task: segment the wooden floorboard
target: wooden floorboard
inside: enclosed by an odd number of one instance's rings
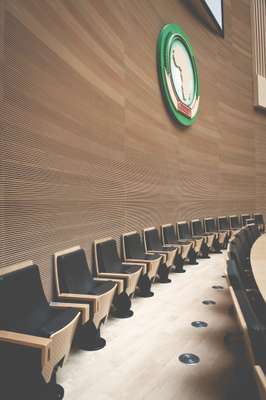
[[[154,298],[134,298],[133,303],[134,316],[130,319],[120,320],[110,318],[102,329],[102,335],[107,341],[107,346],[98,352],[72,351],[69,360],[59,374],[59,382],[64,385],[66,391],[65,400],[87,400],[91,398],[97,400],[162,400],[182,399],[189,400],[208,400],[229,399],[228,391],[231,385],[237,361],[236,353],[224,344],[223,338],[226,333],[237,329],[237,325],[233,316],[227,312],[231,302],[225,279],[221,277],[224,273],[225,261],[224,255],[212,255],[210,259],[200,261],[199,266],[186,266],[187,272],[183,274],[171,274],[172,284],[154,284]],[[186,351],[197,354],[201,361],[196,365],[184,365],[178,361],[178,356]],[[205,320],[208,324],[208,328],[194,329],[190,323],[195,320]],[[202,304],[203,299],[214,299],[217,305],[207,306]],[[211,285],[224,285],[224,290],[214,290]]]

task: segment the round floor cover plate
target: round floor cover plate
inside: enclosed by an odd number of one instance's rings
[[[215,289],[220,290],[224,289],[224,287],[220,285],[213,285],[212,288]]]
[[[212,305],[216,304],[216,302],[212,300],[206,300],[202,301],[203,304],[208,305]]]
[[[197,328],[207,327],[208,325],[209,324],[204,321],[194,321],[190,324],[194,327]]]
[[[190,353],[184,353],[179,356],[179,361],[186,364],[194,364],[199,363],[200,359],[197,355]]]

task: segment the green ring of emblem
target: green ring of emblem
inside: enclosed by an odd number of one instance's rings
[[[157,47],[157,62],[159,78],[161,89],[165,99],[167,107],[173,118],[183,125],[188,126],[192,125],[195,121],[197,117],[200,93],[200,89],[198,71],[193,50],[188,37],[178,25],[174,24],[166,24],[161,30],[158,38]],[[167,83],[166,72],[170,73],[171,64],[170,63],[172,44],[178,40],[181,42],[186,51],[189,56],[191,63],[193,72],[194,82],[193,101],[195,101],[195,109],[193,115],[189,116],[185,115],[185,113],[177,109],[177,108],[174,104],[173,100],[169,91],[169,84]]]

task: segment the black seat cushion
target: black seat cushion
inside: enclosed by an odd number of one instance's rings
[[[162,246],[163,251],[172,251],[176,250],[176,247],[174,246]]]
[[[154,254],[150,253],[148,254],[144,254],[144,255],[141,259],[148,261],[150,261],[158,259],[161,256],[155,253]]]
[[[142,267],[143,266],[135,265],[124,264],[123,266],[124,270],[125,273],[128,274],[132,274],[138,272]]]
[[[96,281],[96,280],[92,282],[94,282],[94,286],[93,287],[88,294],[99,295],[101,295],[111,290],[116,284],[115,282],[111,280],[105,281]]]
[[[1,306],[0,319],[0,329],[39,336],[48,337],[53,333],[62,328],[72,320],[77,314],[77,310],[56,310],[49,306],[43,290],[39,270],[35,264],[5,275],[0,277],[0,304],[5,306]]]
[[[71,309],[59,310],[50,308],[47,318],[44,323],[36,327],[31,327],[30,334],[36,335],[38,336],[49,337],[56,332],[60,330],[70,323],[77,314],[77,310]],[[29,327],[28,329],[27,327],[23,333],[29,333]]]
[[[77,294],[102,294],[106,292],[116,285],[113,281],[108,282],[99,282],[94,280],[88,266],[85,253],[83,249],[79,249],[79,250],[59,256],[57,260],[60,291],[61,292]]]
[[[155,250],[157,251],[161,251],[163,250],[162,243],[161,243],[158,230],[155,228],[153,229],[151,229],[144,232],[147,249],[149,251]]]
[[[178,244],[178,243],[174,227],[173,225],[167,225],[169,226],[165,226],[161,229],[163,229],[164,242],[167,244]]]

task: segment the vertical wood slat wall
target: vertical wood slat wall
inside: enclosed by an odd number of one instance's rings
[[[225,40],[215,35],[196,18],[181,0],[1,0],[0,47],[4,49],[3,108],[1,115],[0,180],[0,268],[29,258],[39,263],[47,297],[53,296],[53,277],[52,254],[56,251],[78,244],[84,247],[90,258],[91,244],[94,239],[112,235],[118,241],[121,233],[126,231],[191,218],[252,211],[266,212],[266,117],[254,111],[252,95],[252,66],[249,0],[224,0]],[[161,27],[167,23],[179,23],[189,36],[194,48],[199,69],[201,85],[200,116],[194,126],[185,130],[173,122],[164,106],[158,82],[156,64],[156,42]]]
[[[254,98],[254,106],[266,111],[266,4],[265,0],[251,0],[251,15],[252,37],[253,63],[253,76],[254,82],[253,86]]]
[[[251,14],[253,33],[252,31],[253,45],[253,52],[254,56],[253,61],[254,64],[255,74],[258,74],[266,78],[266,4],[265,0],[251,0]]]

